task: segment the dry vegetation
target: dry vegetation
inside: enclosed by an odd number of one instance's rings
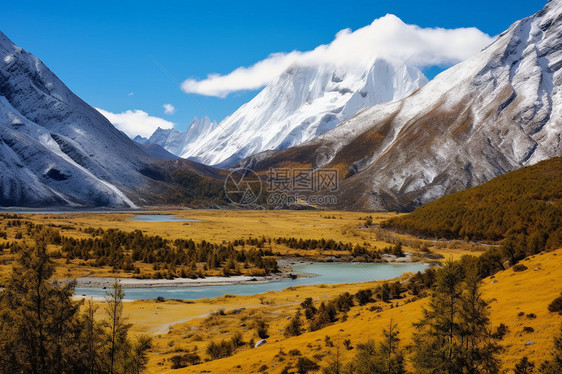
[[[345,341],[350,340],[350,348],[373,339],[380,342],[383,329],[388,327],[391,319],[398,325],[402,345],[409,346],[414,329],[412,324],[421,318],[427,298],[415,300],[411,295],[397,301],[372,303],[362,306],[354,306],[348,313],[347,321],[340,321],[314,332],[306,332],[299,336],[286,338],[281,330],[285,328],[301,302],[307,297],[312,297],[317,303],[323,300],[329,300],[344,292],[354,293],[361,289],[375,286],[371,284],[300,287],[256,296],[218,298],[211,301],[201,301],[183,306],[186,312],[201,304],[208,305],[215,314],[173,325],[168,334],[160,334],[155,338],[149,364],[149,372],[202,373],[257,373],[261,372],[280,373],[287,365],[296,367],[299,357],[306,357],[324,367],[338,349],[342,361],[347,362],[354,357],[355,350],[345,348]],[[537,364],[550,357],[553,346],[553,337],[559,334],[562,315],[548,311],[548,306],[562,291],[559,281],[562,276],[562,249],[552,252],[536,255],[523,262],[528,269],[520,272],[509,269],[483,281],[483,296],[489,303],[491,324],[494,329],[503,323],[508,331],[499,343],[503,348],[499,356],[505,369],[513,369],[516,362],[525,356]],[[258,348],[250,348],[249,343],[237,349],[232,357],[204,362],[210,358],[206,352],[207,345],[212,341],[229,340],[238,332],[246,343],[259,340],[255,324],[259,319],[269,324],[267,343]],[[126,304],[126,312],[133,314],[137,322],[135,328],[141,331],[156,331],[151,314],[155,312],[153,308],[160,307],[158,312],[179,307],[177,302],[156,303],[146,301]],[[197,353],[204,363],[177,370],[171,370],[173,356],[189,353]],[[139,310],[147,311],[143,319]],[[181,312],[177,311],[176,318],[180,318]],[[530,340],[536,344],[526,345]],[[169,321],[162,326],[169,327]]]
[[[337,355],[344,364],[354,358],[358,344],[366,343],[370,339],[380,340],[383,329],[388,327],[391,319],[398,325],[402,345],[407,349],[412,343],[413,323],[419,321],[430,290],[414,291],[407,287],[411,275],[406,274],[399,280],[404,287],[400,298],[388,301],[374,299],[362,306],[356,301],[349,311],[338,314],[335,320],[312,332],[307,328],[310,322],[302,315],[304,334],[287,338],[285,331],[289,322],[305,298],[311,298],[317,308],[323,302],[328,303],[347,291],[351,296],[364,289],[376,290],[381,282],[293,287],[281,291],[249,296],[225,296],[209,300],[138,301],[125,303],[124,312],[132,323],[131,333],[137,336],[146,333],[154,338],[149,353],[148,372],[231,373],[269,373],[296,372],[299,367],[312,369],[325,367]],[[264,237],[275,238],[331,239],[375,249],[381,249],[402,242],[403,250],[425,260],[458,259],[467,254],[478,255],[491,246],[466,241],[434,240],[421,240],[405,234],[398,234],[380,229],[379,222],[398,215],[393,213],[373,214],[345,212],[291,211],[183,211],[167,212],[201,222],[132,223],[130,213],[19,214],[18,218],[3,216],[0,222],[0,232],[6,232],[6,238],[0,238],[0,244],[32,242],[24,229],[27,222],[56,229],[64,236],[81,239],[91,238],[86,228],[118,229],[128,233],[139,229],[144,235],[157,235],[170,240],[185,238],[220,243],[234,240]],[[537,364],[549,357],[553,342],[552,337],[559,331],[562,315],[548,310],[549,306],[560,294],[562,250],[536,255],[511,268],[483,281],[484,298],[489,302],[491,324],[496,329],[502,322],[508,329],[500,343],[504,348],[500,355],[505,369],[510,368],[525,354]],[[55,279],[89,275],[130,277],[136,275],[108,267],[93,267],[82,264],[79,259],[55,259],[56,267]],[[272,240],[271,249],[279,256],[301,256],[303,251]],[[0,256],[0,276],[7,276],[15,255],[5,248]],[[306,256],[321,259],[327,255],[350,255],[347,251],[306,250]],[[152,265],[136,262],[142,273],[151,274],[154,270]],[[251,348],[266,335],[267,343],[257,348]],[[103,308],[98,308],[97,319],[104,319]],[[22,226],[7,224],[14,220],[23,221]],[[51,253],[59,249],[55,246],[50,246]],[[535,344],[525,345],[531,339]]]
[[[484,250],[485,246],[459,241],[423,241],[407,235],[392,234],[378,228],[379,222],[397,215],[393,213],[366,214],[355,212],[281,211],[226,211],[204,210],[163,211],[184,218],[197,219],[201,222],[166,222],[156,223],[131,221],[132,213],[106,213],[20,214],[14,215],[0,214],[0,249],[9,244],[30,244],[34,241],[28,236],[27,222],[58,231],[61,236],[79,239],[89,239],[93,237],[89,230],[99,228],[103,230],[118,229],[128,233],[138,230],[147,236],[158,236],[165,240],[190,239],[196,242],[205,241],[216,244],[221,244],[240,239],[272,239],[272,243],[265,246],[276,255],[295,257],[305,256],[310,259],[321,260],[328,256],[349,256],[350,252],[339,247],[334,250],[302,250],[275,243],[274,238],[320,239],[333,240],[347,244],[363,246],[370,250],[381,250],[399,241],[403,242],[403,250],[426,257],[428,249],[437,257],[456,258],[469,253],[478,254]],[[137,273],[110,266],[94,266],[80,258],[70,258],[63,253],[63,257],[55,260],[56,266],[55,278],[73,278],[87,276],[136,277],[140,274],[147,277],[154,277],[157,271],[166,272],[166,268],[156,270],[154,264],[136,261],[132,264],[139,269]],[[7,247],[0,251],[0,286],[8,273],[14,260],[14,253]],[[221,268],[204,270],[204,276],[223,275]],[[246,269],[240,265],[243,274],[256,275],[260,270],[253,267]],[[50,253],[60,250],[61,246],[49,245]],[[125,255],[131,254],[130,248],[123,248]],[[198,271],[203,271],[203,263],[198,263]],[[175,271],[179,277],[180,266]],[[18,221],[20,225],[14,225],[13,221]]]

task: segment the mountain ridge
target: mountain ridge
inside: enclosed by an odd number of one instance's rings
[[[281,151],[261,153],[247,158],[236,165],[261,171],[289,165],[317,168],[335,168],[340,171],[341,183],[337,194],[339,208],[352,209],[409,211],[441,196],[480,184],[508,171],[552,157],[560,155],[560,129],[562,125],[562,93],[559,89],[562,82],[562,21],[562,2],[548,2],[544,9],[527,18],[517,21],[479,54],[444,71],[423,87],[408,97],[399,101],[377,105],[363,111],[334,129],[304,144]]]

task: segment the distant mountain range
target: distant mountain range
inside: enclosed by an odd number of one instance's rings
[[[195,147],[200,140],[208,135],[217,126],[217,122],[211,122],[207,116],[199,120],[195,117],[190,124],[187,131],[181,132],[175,129],[166,129],[158,128],[148,139],[139,137],[137,136],[134,140],[142,144],[156,144],[162,147],[171,153],[179,157],[188,158],[186,155],[187,150]]]
[[[376,59],[370,66],[345,70],[329,64],[312,67],[294,65],[265,88],[254,98],[220,123],[212,122],[206,117],[200,120],[194,119],[186,132],[180,132],[174,129],[157,129],[147,142],[158,144],[175,155],[209,165],[228,166],[248,156],[262,151],[283,149],[303,143],[334,128],[360,111],[376,104],[400,99],[407,96],[428,82],[426,78],[417,68],[399,63],[392,63],[382,59]]]
[[[263,174],[271,168],[301,167],[338,169],[341,180],[337,192],[337,207],[344,209],[377,210],[409,210],[447,194],[481,184],[499,175],[561,154],[562,104],[562,1],[549,1],[541,12],[515,23],[479,54],[443,72],[430,82],[415,68],[378,59],[367,67],[342,71],[330,65],[315,67],[293,66],[250,101],[218,125],[208,119],[194,120],[186,133],[159,129],[149,138],[129,139],[97,111],[75,95],[37,58],[13,44],[4,34],[0,33],[0,206],[97,206],[130,207],[151,204],[225,203],[222,181],[227,172],[204,165],[247,167]]]
[[[317,168],[337,168],[342,179],[337,195],[339,208],[348,209],[389,210],[409,210],[447,194],[481,184],[499,175],[561,154],[562,104],[562,1],[551,1],[535,15],[516,22],[490,45],[477,55],[443,72],[422,88],[403,100],[378,105],[363,111],[334,129],[301,145],[280,151],[264,152],[249,157],[237,164],[259,171],[287,165]]]

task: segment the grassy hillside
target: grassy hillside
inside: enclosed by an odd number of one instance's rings
[[[393,218],[382,223],[382,226],[409,232],[419,235],[451,239],[490,240],[494,241],[512,237],[526,237],[527,246],[536,246],[535,253],[544,248],[558,248],[562,243],[562,158],[558,157],[541,162],[535,165],[505,174],[479,186],[443,197],[419,208],[411,214]]]
[[[305,297],[313,297],[315,301],[328,300],[345,291],[355,293],[359,289],[374,287],[374,283],[295,287],[279,292],[270,292],[262,295],[215,298],[200,308],[201,300],[190,305],[171,301],[156,303],[152,301],[138,301],[125,305],[126,313],[134,317],[136,331],[162,333],[155,338],[148,368],[151,373],[282,373],[285,368],[293,366],[288,372],[295,373],[298,357],[307,357],[323,368],[338,354],[341,361],[347,363],[354,359],[357,345],[366,342],[370,339],[381,342],[382,330],[388,327],[391,319],[397,324],[400,331],[401,345],[407,347],[412,343],[413,325],[422,315],[422,308],[427,307],[428,298],[415,299],[409,296],[397,303],[376,302],[362,306],[356,305],[347,314],[347,320],[341,320],[317,331],[306,332],[299,336],[286,338],[280,330],[286,327],[288,316],[293,315],[299,304]],[[499,355],[502,369],[511,371],[521,357],[526,356],[537,365],[551,357],[553,346],[553,337],[560,334],[562,315],[548,311],[548,306],[561,292],[559,281],[562,269],[562,249],[533,256],[523,261],[528,270],[515,271],[512,267],[482,281],[482,293],[489,306],[491,324],[494,329],[503,323],[507,328],[499,344],[503,347]],[[206,362],[205,350],[210,341],[230,337],[236,330],[241,333],[244,341],[259,340],[251,322],[259,317],[266,320],[269,325],[269,337],[266,344],[253,350],[246,346],[237,350],[233,356]],[[171,357],[187,352],[195,352],[203,358],[201,364],[177,370],[171,370]],[[213,310],[225,309],[225,315],[195,316]],[[166,316],[168,310],[178,313],[169,320],[154,319],[155,315]],[[345,340],[351,341],[350,349],[345,348]],[[175,317],[180,323],[170,323]],[[180,320],[192,319],[186,322]]]

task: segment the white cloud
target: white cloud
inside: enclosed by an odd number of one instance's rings
[[[172,104],[165,104],[163,105],[165,114],[166,114],[170,115],[175,113],[176,109],[175,108]]]
[[[240,67],[225,75],[210,74],[204,80],[188,79],[182,83],[182,89],[186,92],[210,96],[223,97],[237,91],[259,89],[275,79],[292,64],[314,66],[328,63],[343,67],[370,65],[376,57],[392,60],[405,61],[409,64],[420,67],[439,65],[451,65],[471,57],[492,42],[493,38],[475,28],[444,29],[440,28],[424,28],[414,25],[407,25],[397,17],[389,14],[374,21],[369,25],[354,31],[344,29],[337,33],[334,40],[326,45],[321,45],[310,51],[293,51],[289,53],[275,53],[248,67]]]
[[[130,92],[129,94],[128,92],[128,96],[133,96],[134,94],[134,92]]]
[[[129,137],[133,138],[138,135],[145,137],[149,137],[159,127],[165,129],[169,129],[174,127],[174,123],[165,120],[161,118],[151,116],[147,113],[141,110],[130,110],[120,113],[112,113],[99,108],[94,108],[97,110],[104,116],[118,129],[126,133]]]

